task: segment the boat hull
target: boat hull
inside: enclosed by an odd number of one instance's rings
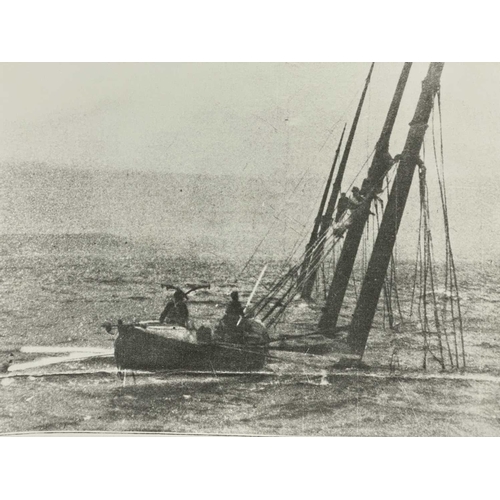
[[[263,368],[266,361],[267,351],[267,346],[251,344],[216,343],[199,343],[192,337],[192,333],[179,326],[173,338],[167,334],[161,332],[156,329],[135,325],[120,325],[118,329],[118,335],[115,341],[115,358],[118,369],[144,370],[148,371],[171,370],[206,371],[216,372],[229,371],[257,371]]]

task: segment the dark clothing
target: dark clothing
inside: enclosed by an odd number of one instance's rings
[[[335,222],[339,222],[341,219],[343,215],[349,207],[349,199],[345,196],[339,199],[337,207],[337,211],[336,215]]]
[[[244,331],[246,327],[246,322],[244,319],[244,309],[239,300],[233,300],[227,305],[225,313],[219,324],[218,330],[223,339],[227,341],[238,341],[238,339]]]
[[[369,178],[365,178],[362,183],[362,185],[359,194],[364,197],[365,196],[369,193],[370,187],[370,183],[368,179]]]
[[[159,321],[162,323],[165,322],[169,324],[179,325],[185,327],[187,326],[188,317],[189,315],[187,305],[183,302],[169,301],[166,305],[162,313],[161,313]]]
[[[224,317],[222,319],[223,324],[225,329],[233,329],[237,327],[240,320],[244,315],[244,309],[239,300],[233,300],[227,305]]]
[[[365,201],[365,197],[358,191],[359,192],[353,192],[353,198],[356,202],[360,204],[364,202]]]
[[[229,316],[235,316],[239,318],[239,317],[244,315],[244,309],[240,302],[239,301],[235,301],[233,300],[227,305],[226,309],[225,314]]]
[[[353,211],[355,211],[365,200],[365,198],[361,195],[359,191],[354,191],[353,189],[352,196],[352,197],[348,199],[348,208]]]

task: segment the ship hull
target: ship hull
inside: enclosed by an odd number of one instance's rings
[[[180,327],[152,327],[136,325],[119,325],[118,330],[118,335],[115,341],[115,358],[118,369],[144,370],[149,371],[178,370],[219,372],[259,371],[265,365],[267,353],[267,346],[251,344],[212,342],[201,343],[197,341],[195,333]]]

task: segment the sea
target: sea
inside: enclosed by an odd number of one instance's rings
[[[112,347],[112,339],[101,326],[104,321],[157,319],[171,293],[160,286],[166,283],[186,289],[192,284],[209,284],[210,288],[194,292],[189,299],[190,316],[196,325],[204,324],[213,327],[222,316],[231,291],[239,289],[243,302],[247,299],[263,266],[267,263],[267,270],[253,302],[263,296],[277,277],[287,269],[282,260],[256,257],[251,262],[234,259],[234,254],[228,253],[227,257],[193,253],[169,255],[168,246],[138,241],[103,233],[92,234],[26,235],[4,235],[0,237],[1,274],[0,281],[0,352],[5,355],[27,345],[46,346]],[[456,263],[462,316],[465,363],[468,370],[487,372],[500,372],[500,333],[497,309],[500,302],[500,263],[491,261],[486,264],[460,261]],[[396,314],[397,328],[390,329],[387,312],[381,298],[364,357],[366,363],[384,367],[389,364],[395,344],[403,368],[420,369],[423,362],[425,340],[417,313],[416,293],[413,282],[414,262],[399,262],[397,271],[399,304],[403,314]],[[271,336],[275,338],[314,331],[323,303],[323,291],[318,289],[313,303],[296,300]],[[356,281],[347,292],[346,304],[338,324],[348,324],[356,299]],[[438,369],[431,361],[426,369]],[[315,336],[310,343],[319,342]]]
[[[200,375],[118,377],[112,355],[92,361],[73,361],[3,374],[0,387],[0,433],[78,432],[153,432],[181,434],[308,435],[386,436],[393,435],[500,435],[500,410],[497,405],[500,370],[500,335],[498,327],[499,263],[457,262],[466,366],[452,367],[447,358],[445,371],[424,346],[437,353],[436,337],[424,337],[418,319],[408,317],[412,305],[414,262],[401,261],[397,267],[398,292],[402,314],[391,329],[382,299],[365,350],[362,369],[342,368],[334,342],[313,334],[322,308],[322,287],[318,285],[311,303],[298,299],[291,303],[278,326],[269,332],[276,341],[263,373],[256,376],[225,377],[214,374]],[[164,245],[103,233],[83,234],[13,234],[0,236],[0,357],[5,361],[12,353],[14,364],[35,362],[48,355],[32,353],[37,346],[63,350],[96,348],[112,352],[113,338],[102,326],[104,321],[157,319],[172,292],[162,289],[163,282],[186,289],[192,284],[210,284],[210,288],[191,293],[188,305],[193,323],[213,327],[223,314],[231,291],[239,290],[242,301],[246,301],[265,263],[268,267],[254,299],[258,300],[286,268],[287,262],[267,256],[239,259],[229,250],[225,256],[197,252],[173,253]],[[359,285],[352,284],[347,292],[346,305],[339,322],[348,325]],[[300,339],[282,339],[299,334]],[[453,336],[449,337],[453,352]]]

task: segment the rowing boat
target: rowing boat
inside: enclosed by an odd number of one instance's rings
[[[213,338],[209,329],[202,327],[197,330],[190,330],[181,326],[164,324],[157,321],[146,321],[133,324],[118,323],[117,327],[118,331],[114,344],[114,350],[115,358],[118,369],[145,370],[152,371],[182,369],[220,372],[231,371],[253,371],[262,369],[265,363],[267,354],[266,333],[265,327],[257,320],[247,319],[249,334],[242,336],[240,342],[226,342]]]

